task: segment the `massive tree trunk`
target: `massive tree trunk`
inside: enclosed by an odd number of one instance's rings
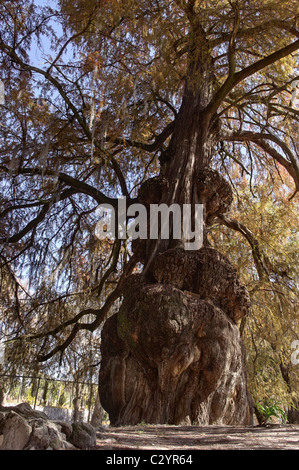
[[[209,60],[189,64],[189,78],[186,82],[185,92],[167,151],[161,155],[161,175],[144,183],[139,192],[139,201],[147,206],[154,203],[177,204],[204,204],[204,245],[198,250],[185,250],[183,240],[138,240],[133,245],[134,252],[144,264],[144,273],[132,275],[123,286],[123,302],[120,310],[107,321],[102,332],[102,361],[99,386],[102,406],[107,410],[113,425],[146,423],[249,424],[252,418],[252,409],[247,389],[244,351],[237,322],[248,313],[250,305],[248,293],[238,280],[235,270],[224,256],[210,247],[206,234],[206,227],[218,216],[226,212],[232,201],[232,192],[229,184],[215,171],[211,169],[211,160],[219,126],[216,116],[208,113],[209,93],[212,77]]]

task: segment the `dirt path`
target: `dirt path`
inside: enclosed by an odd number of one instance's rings
[[[272,425],[268,427],[250,426],[193,426],[142,425],[138,426],[112,427],[103,428],[97,433],[97,450],[186,450],[299,450],[299,425]]]

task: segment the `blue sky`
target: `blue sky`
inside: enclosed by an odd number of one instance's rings
[[[38,46],[36,42],[32,43],[30,54],[30,58],[33,64],[42,68],[41,65],[45,62],[45,58],[47,54],[51,54],[51,47],[49,39],[47,36],[43,35],[40,39],[42,44],[42,49]],[[55,9],[57,6],[57,0],[33,0],[34,4],[39,7],[51,7]],[[52,21],[51,25],[59,35],[61,29],[60,25]]]

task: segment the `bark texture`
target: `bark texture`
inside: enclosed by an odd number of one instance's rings
[[[107,321],[102,332],[102,364],[100,372],[100,395],[102,406],[108,411],[112,425],[147,423],[190,424],[250,424],[252,420],[252,408],[246,385],[246,371],[244,349],[236,322],[248,313],[250,306],[249,294],[239,281],[235,270],[226,257],[206,244],[198,251],[186,251],[180,243],[165,251],[157,252],[146,276],[135,274],[129,277],[123,286],[123,302],[120,310]],[[208,170],[197,175],[201,182],[200,198],[206,202],[206,220],[226,211],[231,201],[231,192],[228,184],[215,172]],[[140,192],[143,204],[156,202],[163,196],[164,181],[160,187],[158,178],[147,182]],[[142,261],[147,259],[147,251],[150,240],[136,240],[134,250]]]
[[[173,264],[174,281],[170,283],[145,283],[138,274],[131,276],[126,283],[123,303],[118,313],[109,319],[105,325],[102,337],[102,366],[100,374],[101,403],[108,412],[112,425],[146,423],[191,424],[249,424],[251,420],[250,403],[246,387],[244,351],[237,326],[234,319],[242,317],[248,307],[248,296],[236,279],[232,269],[225,260],[215,279],[214,288],[207,297],[206,290],[211,282],[208,273],[218,270],[218,252],[204,249],[194,254],[195,262],[191,253],[183,260],[185,264]],[[189,258],[195,273],[193,281],[195,293],[184,289],[187,280],[183,273]],[[199,268],[205,255],[210,259],[210,268],[203,273]],[[220,282],[226,266],[233,282]],[[160,266],[158,262],[154,270],[158,278],[161,273]],[[168,262],[166,275],[167,280],[172,268]],[[173,256],[168,252],[160,256],[160,262],[166,256]],[[223,309],[219,308],[225,297],[227,301]],[[180,258],[184,253],[177,251],[176,256]],[[203,297],[200,292],[206,292]]]
[[[210,104],[213,79],[212,62],[200,23],[191,15],[191,21],[194,34],[189,37],[200,41],[201,47],[190,44],[190,54],[184,94],[181,106],[174,123],[172,136],[166,150],[160,156],[160,175],[147,181],[140,187],[138,201],[147,207],[151,204],[177,204],[204,205],[204,244],[198,251],[185,251],[183,235],[178,241],[170,235],[169,240],[135,240],[132,247],[134,254],[144,265],[143,274],[131,276],[123,286],[123,302],[119,311],[106,322],[102,334],[102,361],[99,379],[100,398],[103,407],[108,411],[112,425],[136,424],[142,422],[167,424],[250,424],[252,419],[252,408],[246,385],[246,372],[244,350],[236,322],[247,314],[250,306],[248,293],[240,283],[234,269],[226,257],[210,247],[207,236],[207,227],[217,218],[228,211],[232,200],[232,191],[228,182],[216,171],[212,169],[212,158],[221,124],[216,113],[212,113]]]

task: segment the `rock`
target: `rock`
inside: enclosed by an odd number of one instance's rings
[[[69,440],[76,447],[83,450],[94,448],[96,445],[96,431],[94,427],[88,423],[84,422],[75,422],[72,426],[72,433]]]
[[[76,447],[71,443],[68,441],[64,441],[63,446],[64,444],[63,450],[78,450],[78,447]]]
[[[41,412],[32,409],[28,403],[23,403],[13,407],[1,407],[0,416],[0,441],[1,449],[6,450],[72,450],[76,448],[69,440],[73,432],[72,426],[66,422],[49,420],[45,414]],[[84,440],[83,445],[86,445],[87,440],[86,436],[82,436]],[[91,433],[90,431],[89,442],[95,443],[91,438]],[[85,435],[87,432],[88,424],[86,430]]]
[[[74,448],[71,444],[66,441],[66,435],[61,432],[61,425],[50,421],[45,422],[39,421],[35,421],[33,429],[28,445],[28,449],[34,447],[35,449],[44,450],[48,450],[50,449],[57,450]]]
[[[19,405],[6,407],[2,406],[0,407],[0,411],[4,411],[5,412],[9,411],[13,411],[19,415],[20,415],[27,419],[28,418],[40,418],[46,420],[48,419],[48,416],[44,413],[40,411],[32,409],[32,407],[27,403],[20,403]]]
[[[66,439],[69,439],[72,433],[72,425],[66,422],[59,420],[54,420],[53,422],[60,427],[61,432],[66,436]]]
[[[61,448],[61,442],[63,439],[55,425],[45,422],[40,421],[36,421],[34,424],[32,433],[30,439],[29,443],[29,447],[33,447],[37,449],[44,450],[48,449],[50,447],[57,450],[57,449]]]
[[[33,408],[27,403],[21,403],[15,407],[15,411],[20,414],[21,414],[25,417],[36,418],[44,419],[45,420],[49,419],[47,415],[43,412],[38,410],[31,409]]]
[[[9,411],[5,419],[5,423],[3,429],[3,440],[1,450],[22,450],[26,445],[29,439],[32,429],[27,420],[13,411]]]

